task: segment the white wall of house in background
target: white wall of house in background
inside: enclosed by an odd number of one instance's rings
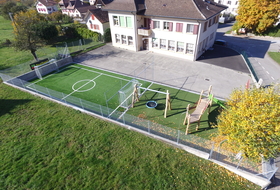
[[[51,14],[53,12],[58,11],[58,9],[56,3],[52,2],[52,1],[48,3],[48,0],[46,4],[46,2],[42,2],[38,1],[36,4],[36,9],[38,13],[45,14]],[[44,5],[45,4],[47,5]]]
[[[102,22],[98,20],[98,18],[94,16],[94,15],[90,13],[91,14],[88,14],[85,18],[85,22],[89,30],[100,33],[100,34],[104,35],[105,30],[110,27],[110,26],[109,22],[103,23]]]
[[[227,13],[232,14],[236,16],[237,14],[237,12],[239,4],[239,0],[214,0],[214,2],[222,4],[226,6],[228,6],[228,8],[221,13]]]

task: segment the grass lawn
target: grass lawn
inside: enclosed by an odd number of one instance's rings
[[[1,47],[0,50],[0,70],[23,63],[28,61],[33,60],[31,53],[16,51],[11,47]],[[14,39],[12,23],[10,20],[7,20],[0,16],[0,38],[0,42],[5,42],[6,39],[9,39],[11,41]]]
[[[269,56],[275,61],[279,64],[280,64],[280,53],[278,52],[268,52]]]
[[[0,70],[2,70],[22,63],[29,62],[35,62],[35,60],[31,53],[28,51],[16,51],[14,48],[5,46],[0,46]],[[5,42],[7,38],[11,41],[15,40],[14,39],[12,23],[10,20],[7,20],[0,16],[0,43]],[[36,51],[37,56],[41,59],[48,58],[52,58],[56,55],[58,50],[55,45],[61,46],[59,45],[64,45],[66,44],[64,42],[60,42],[54,45],[49,45],[41,48]],[[76,41],[74,42],[70,42],[68,43],[69,51],[71,52],[79,50],[81,44]],[[101,42],[90,42],[87,39],[87,43],[86,47],[92,46],[101,44],[99,43]],[[83,48],[85,47],[84,45]]]
[[[206,160],[197,157],[140,134],[122,128],[113,124],[103,121],[50,101],[39,98],[27,93],[0,83],[0,121],[1,131],[0,136],[1,140],[0,153],[0,185],[1,189],[162,189],[235,189],[259,189],[259,187]]]

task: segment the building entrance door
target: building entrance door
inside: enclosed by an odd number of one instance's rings
[[[143,42],[143,50],[149,50],[149,40],[148,39],[144,39]]]

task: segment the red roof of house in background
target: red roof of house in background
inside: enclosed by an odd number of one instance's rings
[[[107,11],[103,11],[99,8],[94,8],[96,9],[90,9],[89,12],[95,16],[101,23],[104,23],[109,22],[108,12]]]
[[[40,0],[39,2],[38,0],[38,4],[40,2],[41,3],[47,7],[50,6],[58,5],[56,4],[58,3],[53,0]]]

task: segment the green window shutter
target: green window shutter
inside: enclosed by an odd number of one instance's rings
[[[126,21],[127,27],[132,28],[132,18],[130,17],[126,17]]]
[[[125,20],[124,16],[121,16],[119,17],[120,21],[120,26],[122,27],[126,27]]]

